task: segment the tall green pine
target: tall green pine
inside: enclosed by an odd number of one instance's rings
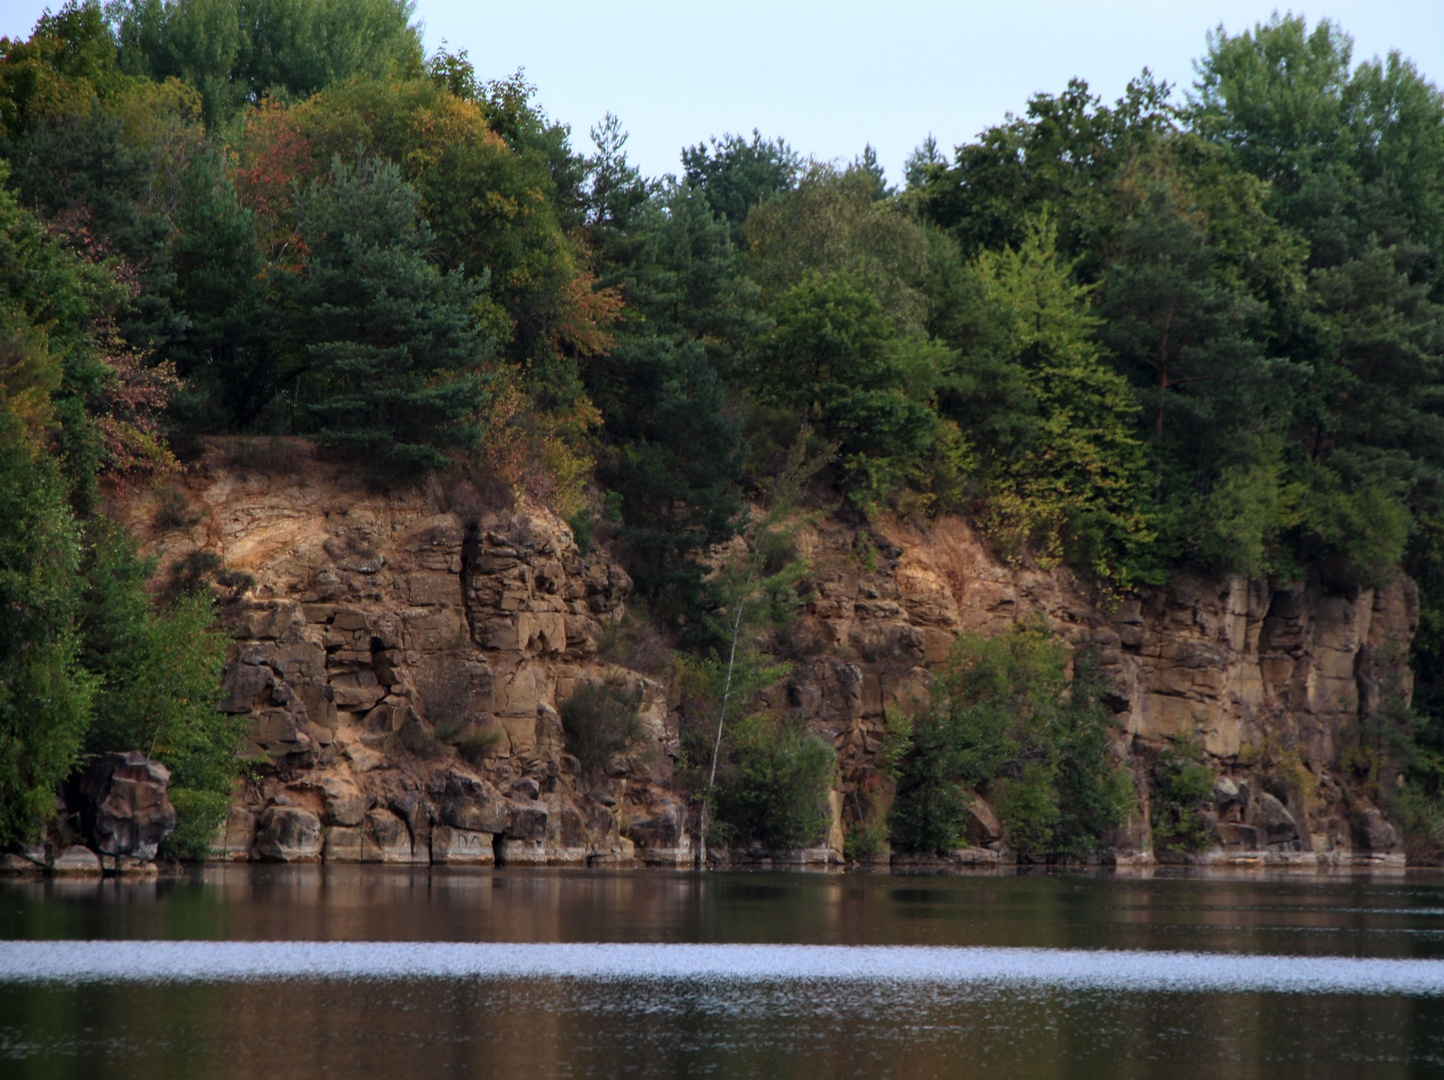
[[[361,455],[375,473],[396,476],[447,464],[449,449],[474,447],[480,438],[479,411],[485,400],[488,378],[481,368],[491,343],[482,337],[471,310],[482,288],[457,270],[444,273],[429,259],[431,231],[419,214],[420,197],[392,163],[372,157],[350,166],[335,158],[330,175],[299,198],[300,231],[311,255],[305,270],[287,289],[295,318],[292,334],[305,345],[305,405],[320,441]]]

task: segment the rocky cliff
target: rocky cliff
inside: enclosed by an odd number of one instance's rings
[[[379,494],[297,441],[213,440],[174,490],[117,496],[113,508],[159,558],[162,578],[223,566],[224,624],[233,641],[221,708],[253,718],[248,749],[255,766],[231,810],[218,850],[228,859],[487,863],[691,863],[693,810],[674,782],[676,718],[663,683],[603,659],[598,641],[625,610],[631,580],[604,551],[582,555],[565,524],[536,503],[498,509],[434,481],[417,490]],[[1149,861],[1149,770],[1159,748],[1180,738],[1200,743],[1219,774],[1208,812],[1221,844],[1205,860],[1239,862],[1401,861],[1396,835],[1354,776],[1359,718],[1385,694],[1409,690],[1401,659],[1418,621],[1411,582],[1342,597],[1311,587],[1187,576],[1106,612],[1089,603],[1068,574],[1006,567],[993,558],[962,520],[948,518],[922,530],[888,519],[862,530],[829,519],[800,535],[816,599],[783,646],[799,659],[769,704],[799,710],[838,749],[840,768],[828,844],[817,851],[752,856],[840,862],[845,829],[860,816],[885,812],[888,793],[874,766],[889,712],[926,700],[930,674],[959,632],[996,632],[1017,620],[1043,618],[1075,646],[1094,646],[1117,688],[1121,754],[1131,763],[1143,794],[1138,821],[1115,838],[1116,858]],[[644,736],[600,771],[584,772],[568,748],[557,708],[582,680],[623,686],[640,699]],[[971,847],[953,862],[1006,861],[1007,838],[981,800]]]

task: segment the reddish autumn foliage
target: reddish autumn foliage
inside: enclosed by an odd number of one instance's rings
[[[304,242],[297,232],[292,194],[297,182],[310,178],[316,171],[315,152],[310,138],[302,132],[293,111],[268,99],[247,115],[242,142],[241,164],[236,170],[235,181],[242,203],[255,213],[259,243],[272,261],[287,268],[296,268],[305,262],[306,250]]]
[[[101,389],[90,404],[96,428],[101,434],[106,459],[101,470],[114,478],[129,478],[166,473],[180,468],[178,462],[163,440],[162,417],[173,393],[181,384],[170,362],[150,363],[145,355],[127,346],[121,339],[109,318],[97,321],[93,338],[102,350],[95,360],[106,370]]]

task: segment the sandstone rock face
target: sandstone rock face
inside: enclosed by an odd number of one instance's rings
[[[325,863],[353,863],[362,861],[363,841],[362,830],[358,827],[331,826],[326,829],[323,856]]]
[[[256,768],[216,843],[221,858],[386,862],[688,864],[695,856],[696,808],[676,785],[677,701],[665,686],[599,655],[604,626],[622,615],[632,582],[604,551],[583,556],[563,521],[533,502],[493,511],[431,483],[411,492],[377,493],[296,441],[286,441],[288,464],[269,472],[234,465],[219,438],[185,481],[208,516],[190,535],[157,535],[147,549],[165,566],[201,547],[254,578],[254,588],[222,605],[232,641],[221,707],[252,721],[246,751]],[[839,861],[847,828],[886,815],[894,787],[877,766],[891,715],[904,715],[929,699],[935,668],[961,633],[994,634],[1024,620],[1043,619],[1075,649],[1091,649],[1115,684],[1120,753],[1145,778],[1150,757],[1179,739],[1199,743],[1219,777],[1206,808],[1221,858],[1397,858],[1398,834],[1339,767],[1340,756],[1358,744],[1358,719],[1387,693],[1418,622],[1417,597],[1411,581],[1346,596],[1315,586],[1188,576],[1103,609],[1065,572],[1004,566],[958,518],[940,518],[923,529],[884,516],[867,528],[824,518],[798,536],[814,599],[798,626],[763,644],[793,661],[790,676],[752,705],[798,714],[839,753],[826,852],[794,856]],[[609,681],[640,694],[644,738],[595,777],[582,776],[557,711],[580,681]],[[981,798],[968,823],[968,848],[947,863],[1009,858],[1005,827]],[[1136,821],[1118,835],[1119,858],[1149,858],[1147,792]],[[143,491],[113,509],[142,535],[155,512]]]
[[[431,861],[438,864],[476,866],[493,865],[495,860],[493,834],[438,825],[432,832],[430,849]]]
[[[90,758],[79,784],[83,804],[81,810],[86,831],[97,852],[104,856],[125,857],[146,861],[155,859],[160,844],[177,826],[177,814],[167,795],[170,773],[165,767],[136,751],[95,755]]]
[[[229,568],[251,574],[255,587],[223,605],[225,625],[234,640],[222,686],[222,709],[252,720],[246,749],[259,779],[247,784],[215,844],[218,858],[489,864],[508,843],[512,862],[618,862],[632,855],[620,832],[631,818],[649,818],[672,783],[670,757],[677,743],[664,689],[644,677],[596,658],[602,623],[620,617],[632,582],[616,563],[604,555],[582,556],[563,522],[531,504],[507,512],[453,511],[437,491],[379,494],[350,478],[344,466],[322,463],[301,441],[283,443],[285,467],[269,470],[233,466],[227,440],[217,440],[186,481],[209,516],[190,536],[160,535],[150,549],[166,566],[199,547],[217,553]],[[643,741],[614,763],[618,774],[581,786],[577,759],[568,753],[557,707],[581,677],[643,688]],[[141,496],[115,508],[142,534],[150,512]]]
[[[323,834],[321,823],[315,815],[295,807],[272,805],[262,813],[254,850],[257,857],[267,861],[292,862],[314,862],[319,860],[322,852]]]
[[[969,807],[965,835],[970,847],[982,848],[1000,841],[1004,838],[1004,829],[996,814],[988,803],[980,797],[975,797]]]
[[[361,862],[409,863],[413,861],[411,837],[405,822],[387,808],[367,811],[362,833]]]
[[[994,634],[1020,621],[1042,619],[1076,649],[1091,649],[1117,689],[1111,702],[1122,730],[1120,753],[1145,760],[1179,739],[1199,744],[1221,778],[1205,813],[1217,824],[1220,858],[1231,852],[1301,860],[1331,861],[1352,856],[1397,859],[1399,837],[1374,806],[1338,775],[1341,755],[1358,745],[1359,716],[1378,705],[1390,682],[1409,693],[1409,672],[1402,662],[1418,623],[1417,589],[1403,575],[1387,588],[1344,596],[1316,584],[1279,584],[1188,574],[1106,609],[1091,603],[1066,571],[1043,572],[1000,565],[962,520],[944,517],[924,530],[886,519],[864,532],[823,520],[798,545],[813,562],[815,601],[793,639],[825,643],[824,655],[797,662],[788,695],[838,747],[844,812],[871,801],[875,813],[885,813],[892,793],[873,765],[886,733],[886,716],[927,697],[928,673],[961,633]],[[987,803],[981,803],[968,827],[971,844],[1006,848]],[[1149,857],[1146,827],[1132,827],[1118,839],[1120,857]],[[1298,779],[1286,802],[1264,790],[1262,780],[1282,768]],[[1239,783],[1254,778],[1254,800],[1240,799]]]
[[[101,876],[103,872],[100,858],[93,850],[77,845],[64,848],[58,852],[50,866],[50,872],[57,876]]]

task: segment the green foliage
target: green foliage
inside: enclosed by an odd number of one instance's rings
[[[849,861],[861,861],[885,851],[889,836],[889,826],[885,817],[873,821],[857,820],[849,828],[844,838],[843,855]]]
[[[595,772],[603,769],[611,755],[624,751],[643,734],[638,712],[642,697],[640,689],[632,691],[607,683],[580,682],[558,710],[571,747],[585,772]]]
[[[673,377],[662,384],[656,410],[644,436],[625,444],[601,472],[618,496],[623,523],[619,531],[633,579],[659,615],[668,618],[696,616],[712,605],[712,591],[698,556],[711,546],[727,540],[735,531],[744,509],[737,486],[742,450],[737,424],[723,414],[721,382],[699,354],[693,352],[676,359]]]
[[[1266,415],[1267,398],[1262,399],[1257,384],[1270,376],[1254,324],[1260,320],[1264,307],[1231,281],[1224,260],[1208,241],[1206,221],[1191,196],[1163,166],[1150,177],[1140,169],[1120,179],[1120,225],[1115,259],[1107,266],[1099,312],[1105,320],[1102,338],[1137,387],[1153,436],[1153,456],[1159,497],[1164,483],[1165,457],[1185,456],[1194,464],[1214,458],[1237,434],[1241,417]],[[1188,430],[1181,439],[1176,429],[1185,424]]]
[[[110,104],[127,86],[117,66],[114,43],[98,2],[80,3],[70,0],[56,14],[47,10],[38,21],[29,40],[0,39],[0,133],[13,138],[39,124],[69,114],[88,111],[93,103]]]
[[[97,517],[89,523],[80,622],[84,664],[98,679],[93,715],[84,743],[88,752],[139,750],[170,768],[172,790],[182,793],[176,804],[181,822],[170,850],[194,858],[210,841],[241,769],[237,751],[250,720],[216,711],[226,638],[215,628],[215,613],[208,594],[183,593],[170,609],[155,609],[143,588],[154,567],[138,557],[133,540],[109,520]]]
[[[224,823],[230,799],[230,792],[210,791],[181,787],[172,782],[168,789],[168,795],[177,812],[177,828],[164,840],[163,849],[172,858],[189,861],[202,861],[212,854],[218,829]]]
[[[427,254],[441,267],[460,269],[485,293],[473,310],[484,333],[495,338],[497,350],[510,365],[525,372],[533,404],[548,412],[569,409],[580,392],[581,360],[606,350],[619,299],[614,292],[594,289],[578,234],[565,230],[569,209],[555,174],[562,164],[529,142],[539,139],[550,148],[561,133],[527,103],[530,88],[512,81],[477,100],[459,99],[431,78],[401,80],[357,79],[337,84],[292,107],[257,109],[248,115],[240,170],[257,209],[270,208],[274,221],[261,214],[263,233],[275,229],[277,256],[291,261],[296,257],[294,208],[289,192],[293,180],[323,174],[336,155],[352,161],[359,147],[394,164],[420,197],[419,215],[429,223],[431,242]],[[520,144],[510,146],[495,131],[497,124],[522,136]]]
[[[980,508],[983,523],[1005,550],[1026,550],[1046,566],[1066,558],[1089,569],[1100,583],[1117,589],[1147,575],[1147,546],[1154,536],[1147,515],[1144,459],[1132,426],[1137,407],[1125,381],[1105,363],[1093,335],[1100,321],[1083,305],[1087,290],[1071,281],[1069,267],[1057,258],[1054,227],[1045,216],[1032,221],[1021,248],[981,254],[976,263],[988,336],[1008,361],[1021,368],[1027,401],[1032,402],[1034,433],[1010,458],[992,461]]]
[[[64,485],[57,467],[27,435],[16,415],[0,403],[0,566],[0,844],[31,840],[53,811],[55,788],[73,768],[88,721],[95,679],[80,666],[74,621],[78,598],[75,579],[79,558],[79,534],[66,501]]]
[[[177,76],[201,92],[208,124],[229,119],[239,108],[257,103],[267,94],[302,99],[333,83],[357,76],[382,76],[394,71],[416,74],[423,62],[419,26],[410,22],[415,5],[404,0],[120,0],[107,10],[118,38],[120,65],[128,72],[158,80]]]
[[[1001,821],[1005,823],[1009,842],[1020,851],[1032,854],[1057,851],[1054,841],[1059,826],[1058,785],[1054,762],[1044,759],[1023,762],[1020,775],[1001,780],[995,808]],[[1086,845],[1071,854],[1087,854],[1098,846],[1096,842],[1091,846]]]
[[[1437,791],[1431,792],[1422,783],[1410,782],[1397,789],[1388,800],[1387,809],[1390,819],[1397,823],[1403,835],[1403,843],[1406,860],[1411,865],[1440,865],[1444,858],[1444,800]]]
[[[739,244],[743,241],[743,226],[751,210],[759,204],[792,187],[801,164],[800,158],[783,139],[764,139],[755,128],[750,142],[743,136],[728,134],[682,150],[682,160],[686,185],[702,192],[716,215],[731,226],[733,240]]]
[[[962,845],[973,789],[991,785],[997,793],[995,805],[1012,845],[1023,852],[1082,856],[1100,848],[1107,831],[1124,823],[1134,803],[1131,784],[1115,759],[1109,735],[1115,722],[1099,700],[1106,688],[1084,657],[1070,683],[1065,673],[1069,654],[1051,634],[1039,627],[1019,627],[989,640],[970,635],[960,639],[939,675],[939,692],[933,704],[913,718],[910,749],[900,762],[898,791],[891,818],[893,841],[905,850],[943,851]]]
[[[1201,747],[1195,743],[1179,742],[1160,750],[1153,767],[1155,797],[1152,803],[1151,829],[1154,847],[1160,851],[1197,851],[1203,849],[1213,838],[1202,817],[1201,806],[1212,797],[1215,773],[1204,761]]]
[[[779,476],[770,484],[768,510],[750,521],[731,550],[718,557],[713,579],[720,605],[703,618],[715,648],[707,658],[682,658],[678,666],[684,696],[681,711],[682,759],[680,770],[687,786],[705,799],[700,844],[704,857],[720,784],[737,769],[728,812],[733,815],[729,840],[773,843],[810,829],[810,818],[791,803],[781,817],[770,817],[758,804],[776,778],[793,774],[801,783],[817,765],[817,755],[800,720],[748,713],[760,692],[776,685],[792,668],[763,649],[764,640],[775,642],[810,598],[799,588],[809,564],[798,556],[792,537],[808,518],[798,504],[801,483],[819,469],[820,461],[806,457],[807,433],[804,428]],[[753,827],[766,830],[766,835],[747,832]]]
[[[186,323],[175,310],[170,295],[174,280],[165,247],[170,225],[157,207],[148,205],[146,196],[153,185],[156,157],[149,148],[126,145],[121,118],[96,107],[42,122],[5,150],[10,164],[10,181],[23,204],[36,210],[82,256],[95,262],[118,261],[138,283],[119,281],[112,284],[110,311],[124,340],[136,348],[155,348],[183,335]]]
[[[1197,538],[1197,554],[1210,565],[1252,577],[1268,572],[1284,578],[1300,576],[1298,564],[1290,559],[1279,538],[1299,521],[1298,504],[1305,494],[1302,485],[1284,483],[1282,442],[1275,437],[1261,443],[1243,443],[1239,462],[1221,467],[1209,493],[1196,501],[1197,524],[1190,530]]]
[[[794,188],[753,208],[746,221],[749,275],[761,286],[764,300],[770,301],[815,274],[825,278],[844,275],[871,294],[898,332],[915,335],[922,331],[926,300],[920,288],[927,266],[929,236],[898,204],[876,198],[876,177],[860,164],[841,171],[829,164],[813,162],[802,172]]]
[[[158,447],[148,430],[133,425],[148,399],[148,377],[133,357],[119,357],[104,333],[108,297],[104,271],[71,256],[43,236],[7,193],[0,200],[0,327],[0,443],[0,500],[5,500],[5,526],[0,532],[0,630],[0,794],[0,833],[7,842],[31,836],[53,806],[54,786],[69,773],[80,749],[142,749],[170,766],[176,786],[228,796],[236,770],[237,721],[213,710],[223,649],[208,601],[192,597],[170,612],[154,611],[143,588],[152,568],[137,557],[134,543],[116,525],[93,514],[100,468],[123,466],[135,445]]]
[[[554,192],[553,206],[562,229],[573,229],[583,224],[591,199],[585,188],[592,165],[570,145],[571,125],[552,120],[534,100],[538,88],[525,80],[523,69],[519,69],[510,76],[477,83],[473,69],[468,89],[451,91],[458,97],[474,101],[482,107],[489,128],[503,139],[508,147],[530,163],[539,162],[543,164]],[[463,73],[462,86],[468,86],[464,73],[470,68],[464,49],[456,58],[448,58],[444,46],[429,64],[435,80],[438,62],[447,70]]]
[[[1061,249],[1066,258],[1083,258],[1092,265],[1097,257],[1095,246],[1109,209],[1104,179],[1174,129],[1176,114],[1166,83],[1158,83],[1145,71],[1113,106],[1102,106],[1083,81],[1074,78],[1060,95],[1034,94],[1023,114],[983,132],[975,142],[959,146],[949,167],[935,157],[927,168],[914,171],[918,182],[905,197],[922,218],[946,230],[957,242],[962,255],[969,260],[983,251],[1022,246],[1036,216],[1047,209],[1057,213]],[[1092,278],[1091,269],[1085,267],[1084,279]]]
[[[617,512],[595,539],[615,544],[659,625],[631,651],[659,670],[670,645],[739,649],[723,661],[697,660],[699,732],[725,730],[725,711],[816,645],[786,628],[800,579],[779,538],[744,522],[744,493],[765,493],[796,445],[836,459],[810,477],[814,505],[840,496],[850,514],[968,512],[1003,557],[1044,568],[1066,562],[1112,596],[1185,567],[1305,580],[1343,593],[1387,584],[1402,562],[1421,585],[1421,632],[1413,650],[1421,712],[1394,732],[1424,759],[1444,746],[1444,580],[1439,574],[1444,467],[1444,95],[1398,54],[1357,64],[1339,27],[1284,14],[1241,34],[1213,33],[1186,101],[1145,74],[1108,106],[1077,79],[946,155],[931,138],[907,163],[908,190],[890,191],[871,147],[846,168],[805,161],[783,141],[730,135],[684,149],[680,181],[648,179],[627,161],[623,125],[608,113],[583,155],[522,75],[483,79],[462,50],[423,58],[412,6],[399,0],[119,0],[106,10],[73,1],[0,49],[0,383],[12,435],[31,450],[7,482],[64,498],[84,568],[81,638],[66,639],[62,617],[34,670],[94,669],[96,734],[137,722],[122,699],[144,681],[114,670],[106,649],[154,650],[139,561],[115,553],[95,515],[107,473],[146,483],[169,462],[162,430],[312,433],[394,479],[468,455],[499,484],[552,500],[583,542],[599,497]],[[969,786],[992,785],[1020,846],[1082,851],[1078,806],[1109,804],[1071,761],[1106,762],[1106,724],[1043,719],[1044,751],[1008,716],[919,717],[910,834],[921,847],[951,843]],[[176,567],[174,592],[245,582],[198,558]],[[161,518],[183,527],[177,502]]]
[[[834,446],[846,470],[848,483],[865,506],[919,474],[939,439],[939,420],[925,399],[932,372],[947,351],[915,339],[900,338],[875,297],[860,279],[843,275],[824,277],[813,275],[780,295],[770,308],[776,327],[757,343],[751,385],[759,400],[794,414]]]
[[[256,216],[242,204],[231,175],[219,153],[196,157],[181,176],[171,257],[176,276],[175,299],[191,325],[183,338],[170,344],[165,353],[188,384],[184,395],[172,408],[194,427],[211,431],[251,425],[260,417],[278,391],[281,375],[271,348],[276,321],[268,312],[261,250],[256,246]]]
[[[1271,185],[1263,207],[1303,245],[1307,274],[1304,310],[1274,302],[1281,318],[1276,348],[1310,374],[1290,402],[1294,452],[1284,481],[1305,486],[1290,537],[1302,562],[1320,566],[1325,578],[1347,588],[1379,580],[1378,571],[1398,558],[1421,513],[1435,512],[1444,448],[1437,396],[1441,358],[1438,315],[1432,308],[1441,248],[1441,204],[1438,181],[1420,181],[1444,173],[1444,96],[1397,54],[1351,67],[1352,41],[1335,24],[1322,20],[1311,31],[1301,16],[1278,16],[1238,35],[1212,34],[1189,117],[1200,134],[1229,148],[1248,171]]]
[[[317,439],[364,457],[368,468],[381,475],[414,474],[419,469],[445,466],[449,448],[471,449],[480,438],[479,417],[487,381],[481,367],[488,350],[470,311],[481,290],[456,271],[443,274],[429,259],[430,229],[418,216],[420,199],[394,166],[375,158],[362,159],[354,168],[335,158],[329,178],[303,195],[298,206],[302,235],[312,254],[304,272],[294,278],[289,294],[300,315],[290,333],[293,342],[304,345],[308,359],[309,411],[321,425]]]
[[[813,845],[824,838],[828,820],[826,800],[835,772],[835,753],[831,747],[802,723],[760,713],[732,725],[728,757],[718,772],[715,794],[715,835],[725,844],[755,842],[772,851]]]
[[[739,259],[724,223],[716,218],[701,193],[687,187],[669,186],[648,192],[646,201],[613,206],[591,228],[600,249],[613,263],[603,280],[629,297],[629,309],[608,352],[587,364],[585,384],[602,413],[606,447],[598,477],[615,495],[621,518],[620,538],[628,569],[657,614],[668,620],[697,613],[715,603],[696,555],[734,534],[743,509],[739,486],[745,449],[739,423],[726,411],[723,374],[735,366],[737,352],[757,324],[749,303],[756,291],[742,277]],[[617,145],[612,166],[619,176],[630,174]]]

